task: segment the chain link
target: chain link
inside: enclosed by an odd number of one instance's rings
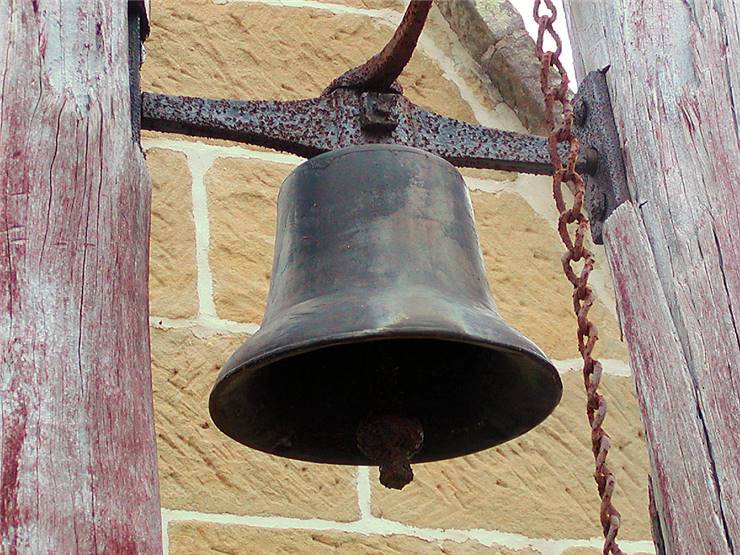
[[[578,347],[583,359],[583,375],[587,398],[587,414],[591,429],[592,450],[595,458],[595,479],[601,500],[600,517],[605,539],[602,554],[624,555],[616,540],[620,524],[620,514],[611,502],[616,481],[606,462],[610,444],[609,436],[602,427],[607,411],[607,402],[598,391],[602,375],[602,364],[591,355],[599,336],[597,327],[587,316],[595,301],[594,294],[587,281],[594,266],[594,255],[583,243],[589,228],[589,220],[583,212],[585,184],[575,167],[580,144],[573,132],[573,110],[569,92],[569,78],[560,58],[563,42],[553,27],[558,14],[552,0],[534,0],[533,18],[538,25],[536,52],[541,64],[540,83],[544,96],[549,153],[554,170],[553,181],[553,193],[559,214],[558,232],[566,248],[562,261],[564,272],[573,287],[573,306],[578,326]],[[563,195],[563,184],[572,184],[574,199],[572,207],[567,208]],[[555,51],[544,51],[543,47],[546,33],[555,41]],[[567,157],[564,161],[557,148],[559,143],[567,143],[569,147]],[[559,78],[559,83],[551,84],[551,68],[555,69]],[[543,1],[550,14],[539,14]],[[555,114],[556,103],[560,103],[561,111],[559,120]],[[575,224],[574,238],[570,235],[569,224]],[[580,272],[573,265],[583,260]]]

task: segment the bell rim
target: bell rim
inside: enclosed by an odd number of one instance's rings
[[[530,431],[543,422],[551,415],[562,399],[563,387],[559,372],[553,363],[544,354],[505,343],[499,343],[483,338],[476,339],[468,333],[441,333],[437,330],[418,328],[401,329],[394,327],[381,331],[368,329],[366,333],[352,332],[325,340],[314,339],[281,346],[242,363],[224,373],[222,369],[209,395],[209,412],[211,419],[220,431],[245,446],[262,452],[283,458],[313,463],[318,463],[354,466],[360,465],[378,466],[359,453],[352,459],[331,459],[293,454],[287,455],[265,449],[257,445],[245,442],[243,438],[231,434],[226,426],[221,425],[221,418],[215,418],[215,407],[220,395],[220,390],[244,371],[256,371],[290,357],[317,351],[327,348],[360,342],[364,343],[401,340],[434,340],[467,345],[498,351],[505,350],[539,363],[539,370],[543,378],[552,377],[556,394],[546,412],[523,431],[510,438],[488,444],[482,448],[475,446],[450,452],[444,457],[433,456],[425,457],[422,452],[410,460],[415,464],[445,460],[468,455],[503,444]],[[228,418],[224,418],[223,423],[229,422]]]

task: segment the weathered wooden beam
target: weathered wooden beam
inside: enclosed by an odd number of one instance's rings
[[[589,70],[611,64],[608,76],[611,97],[624,151],[631,202],[619,209],[606,221],[605,243],[615,283],[621,320],[629,348],[652,464],[654,496],[667,554],[734,553],[740,549],[740,264],[740,64],[740,36],[738,4],[732,0],[701,0],[640,3],[618,0],[607,2],[567,2],[566,10],[579,77]]]
[[[158,493],[149,352],[147,283],[150,182],[141,152],[131,135],[126,2],[13,0],[0,3],[0,266],[0,553],[155,553],[161,551],[160,508]]]
[[[631,202],[627,202],[619,207],[607,221],[604,230],[605,245],[613,279],[622,329],[629,346],[631,362],[647,440],[653,473],[652,481],[661,527],[667,521],[677,524],[670,553],[700,553],[683,547],[704,545],[709,553],[729,553],[722,526],[721,509],[714,482],[713,462],[705,441],[703,420],[697,408],[697,395],[678,333],[671,317],[670,306],[663,291],[647,235]],[[668,490],[671,496],[661,495]]]

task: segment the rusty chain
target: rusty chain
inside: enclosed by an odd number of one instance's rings
[[[587,397],[587,414],[591,429],[592,450],[595,458],[595,479],[601,500],[600,517],[605,539],[603,554],[623,555],[623,551],[617,545],[616,538],[620,524],[620,514],[611,502],[616,481],[606,461],[610,445],[609,436],[602,426],[607,410],[607,402],[598,391],[602,375],[602,364],[591,355],[599,336],[597,327],[587,316],[595,301],[594,294],[587,281],[594,266],[594,254],[583,244],[589,228],[589,221],[583,210],[585,187],[583,178],[576,170],[579,143],[572,129],[574,114],[569,92],[568,75],[560,59],[562,41],[553,26],[558,13],[552,0],[534,0],[533,18],[538,25],[536,52],[541,64],[540,81],[545,103],[546,123],[549,134],[548,149],[553,167],[553,194],[559,214],[558,232],[567,250],[562,257],[563,268],[567,278],[573,286],[573,305],[578,324],[578,347],[583,359],[583,374]],[[572,207],[567,208],[563,195],[563,184],[572,184],[574,199]],[[555,51],[543,51],[543,44],[547,33],[555,43]],[[557,149],[559,143],[567,143],[569,147],[565,162]],[[557,71],[559,82],[551,83],[551,67]],[[540,8],[543,1],[550,13],[540,15]],[[556,121],[555,104],[560,103],[561,115]],[[569,224],[575,224],[575,239],[568,228]],[[574,264],[583,261],[580,273],[574,268]]]

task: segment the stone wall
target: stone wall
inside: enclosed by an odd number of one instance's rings
[[[541,346],[560,368],[565,388],[562,404],[541,427],[508,444],[464,458],[416,466],[416,479],[400,493],[379,488],[375,469],[318,465],[276,458],[240,446],[217,431],[207,415],[207,395],[222,363],[259,326],[270,278],[277,191],[282,178],[302,160],[290,155],[224,141],[196,139],[146,132],[143,142],[154,183],[150,282],[153,373],[165,546],[170,554],[260,553],[598,554],[599,550],[598,498],[592,476],[593,465],[569,289],[560,269],[561,246],[554,230],[555,215],[548,179],[495,171],[463,170],[470,192],[491,288],[503,317]],[[396,0],[154,0],[152,29],[143,72],[143,90],[210,97],[298,99],[317,95],[335,76],[367,59],[384,44],[402,15],[403,3]],[[612,465],[619,480],[615,501],[623,515],[622,542],[629,553],[652,552],[647,511],[646,479],[648,466],[641,426],[602,251],[597,249],[600,265],[593,278],[600,300],[594,312],[602,333],[599,353],[605,364],[604,390],[611,406],[606,425],[613,438]],[[412,101],[442,114],[495,127],[525,131],[520,122],[435,8],[418,50],[401,81]]]

